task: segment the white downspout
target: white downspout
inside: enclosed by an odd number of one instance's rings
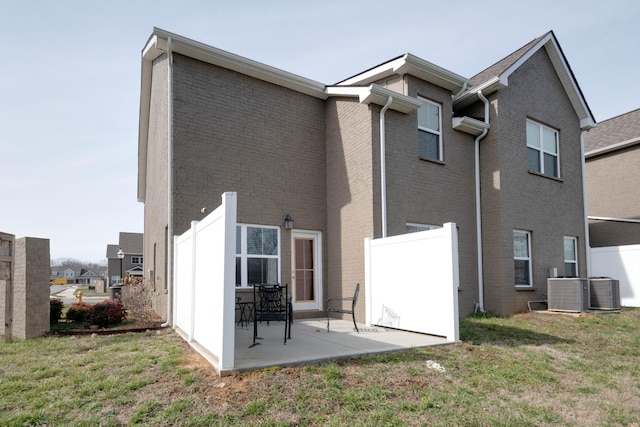
[[[580,135],[581,164],[582,181],[583,191],[583,198],[584,220],[585,233],[586,267],[587,277],[591,277],[591,255],[590,238],[588,222],[587,188],[586,179],[586,164],[584,144],[584,136],[587,131],[583,130]]]
[[[167,85],[167,179],[167,272],[166,282],[167,288],[167,297],[166,320],[161,326],[166,327],[172,324],[171,318],[173,299],[173,240],[172,211],[173,198],[172,197],[172,159],[173,155],[172,142],[172,120],[173,116],[172,97],[172,67],[173,63],[171,47],[172,38],[168,36],[167,43],[168,66]]]
[[[484,295],[483,272],[483,262],[482,225],[481,202],[480,193],[480,161],[479,156],[480,152],[479,148],[480,144],[480,140],[484,138],[488,132],[488,128],[485,128],[481,134],[475,138],[475,187],[476,221],[477,256],[478,292],[478,301],[477,310],[484,313]],[[480,90],[477,94],[479,98],[483,102],[485,107],[484,116],[484,122],[489,125],[489,103]]]
[[[382,236],[383,238],[387,237],[387,223],[386,200],[386,151],[385,144],[386,146],[385,133],[385,112],[390,106],[393,100],[392,96],[389,96],[387,102],[382,109],[380,113],[380,154],[381,176],[381,200],[382,222]]]

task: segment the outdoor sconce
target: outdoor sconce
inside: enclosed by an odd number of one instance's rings
[[[284,219],[284,225],[285,229],[289,230],[293,229],[294,225],[294,221],[293,220],[289,214],[286,214],[285,218]]]

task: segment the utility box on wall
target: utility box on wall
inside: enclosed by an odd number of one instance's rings
[[[547,278],[548,310],[578,312],[587,311],[590,307],[590,301],[589,280],[585,278]]]

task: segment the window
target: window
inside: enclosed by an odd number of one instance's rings
[[[143,257],[133,256],[131,259],[131,263],[134,264],[143,264]]]
[[[440,228],[443,226],[429,225],[413,223],[407,223],[406,226],[406,233],[411,233],[429,230]]]
[[[527,119],[526,126],[528,169],[531,171],[555,177],[559,177],[559,161],[558,138],[558,132],[555,130],[543,125]]]
[[[578,277],[577,250],[577,238],[565,236],[564,239],[564,255],[565,277]]]
[[[441,105],[425,99],[419,98],[424,104],[418,110],[419,158],[443,161],[442,150],[441,115]]]
[[[513,235],[514,257],[514,271],[515,269],[514,280],[515,286],[532,286],[531,277],[531,235],[529,232],[525,231],[514,230]]]
[[[236,230],[236,286],[246,286],[258,283],[279,283],[279,228],[275,227],[252,226],[246,225],[237,225]]]

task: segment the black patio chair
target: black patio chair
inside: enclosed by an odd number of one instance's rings
[[[291,301],[288,292],[288,285],[256,284],[253,285],[254,295],[254,310],[253,314],[254,328],[253,343],[250,347],[261,344],[256,342],[256,339],[262,339],[258,337],[258,322],[266,321],[268,325],[272,321],[284,321],[285,325],[284,338],[284,344],[286,344],[287,339],[291,339],[292,311]]]
[[[329,321],[330,317],[329,314],[332,313],[351,314],[355,330],[359,333],[359,330],[356,323],[354,313],[359,293],[360,285],[359,283],[356,285],[353,297],[341,298],[331,298],[331,297],[327,299],[327,332],[329,332]],[[343,302],[351,302],[351,309],[343,309]]]

